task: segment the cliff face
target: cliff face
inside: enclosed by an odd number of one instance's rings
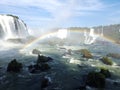
[[[111,39],[117,43],[119,43],[120,45],[120,24],[116,24],[112,25],[102,26],[91,27],[94,28],[94,31],[96,34],[103,35],[103,36],[108,38]],[[88,31],[89,33],[90,29],[89,27],[70,27],[72,28],[67,28],[73,30],[78,30],[83,31],[81,32]]]
[[[113,24],[115,25],[102,26],[94,27],[96,31],[97,30],[103,30],[103,34],[104,36],[109,38],[113,40],[117,43],[120,43],[120,24]]]
[[[20,21],[19,17],[11,15],[0,15],[0,39],[4,39],[15,38],[24,38],[28,36],[29,35],[28,32],[26,24],[21,20]]]

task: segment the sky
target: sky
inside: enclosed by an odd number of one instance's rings
[[[39,29],[50,28],[61,27],[65,28],[70,27],[89,27],[101,25],[118,24],[120,23],[120,0],[0,0],[0,14],[10,14],[18,16],[21,19],[27,24],[28,28],[33,29]]]

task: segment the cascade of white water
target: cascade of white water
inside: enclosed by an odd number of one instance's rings
[[[8,18],[7,16],[4,16],[4,19],[3,16],[0,16],[0,23],[3,31],[1,32],[5,33],[5,37],[12,37],[13,36],[12,33],[10,26],[10,21],[13,21],[13,18],[11,17]]]
[[[28,34],[27,28],[23,21],[18,18],[14,17],[15,16],[5,15],[0,15],[0,39],[4,39],[15,38],[23,38],[29,35]]]
[[[17,19],[17,25],[19,36],[20,37],[22,38],[25,34],[25,36],[28,35],[28,32],[24,32],[27,31],[27,27],[26,26],[23,22],[23,21],[19,19],[18,21]]]
[[[97,37],[94,32],[94,29],[91,28],[89,33],[88,33],[85,31],[84,33],[85,39],[84,43],[86,44],[90,44],[94,43]]]
[[[86,30],[85,29],[84,34],[85,39],[84,41],[85,45],[88,41],[88,38],[89,36]]]
[[[103,36],[103,25],[102,27],[101,36]]]
[[[67,36],[67,32],[68,34],[67,29],[59,29],[57,35],[57,37],[61,39],[65,39]]]

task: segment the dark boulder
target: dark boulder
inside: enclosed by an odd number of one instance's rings
[[[116,81],[115,82],[114,80],[113,85],[118,86],[120,86],[120,82]]]
[[[28,69],[30,73],[38,73],[42,71],[46,71],[52,68],[46,63],[43,63],[41,64],[30,65],[29,64]]]
[[[50,57],[47,57],[42,55],[38,55],[37,64],[45,63],[46,62],[54,60]]]
[[[41,89],[44,90],[46,89],[44,88],[47,88],[52,82],[51,83],[51,78],[46,76],[42,79],[41,85]]]
[[[84,85],[85,86],[81,86],[76,89],[78,90],[86,90],[86,86]]]
[[[42,64],[41,65],[41,71],[46,71],[52,68],[46,63]]]
[[[19,73],[22,68],[22,63],[17,62],[17,60],[15,59],[13,60],[8,64],[7,69],[8,72],[16,72],[17,73],[18,71]]]
[[[29,72],[32,73],[38,73],[36,72],[41,71],[41,69],[40,65],[36,64],[34,65],[29,65],[28,68]]]
[[[45,63],[54,59],[50,58],[52,57],[41,56],[43,55],[38,55],[38,58],[36,64],[32,65],[29,65],[28,68],[29,72],[32,73],[38,73],[42,71],[46,71],[52,68],[48,65],[50,64]]]
[[[86,83],[86,85],[97,88],[104,88],[105,86],[105,76],[102,74],[98,72],[90,72],[89,74],[88,72]]]
[[[104,75],[106,78],[110,78],[111,76],[111,74],[108,69],[102,68],[101,67],[100,73]]]
[[[38,55],[42,53],[37,49],[33,49],[32,54],[37,54]]]
[[[72,54],[72,50],[70,49],[68,49],[67,52],[67,54],[71,55]]]
[[[48,62],[49,61],[47,57],[46,56],[38,55],[37,64],[44,63],[44,62]]]
[[[54,59],[50,57],[46,57],[48,58],[48,61],[52,61]]]

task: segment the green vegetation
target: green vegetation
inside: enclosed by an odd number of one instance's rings
[[[104,64],[111,65],[113,64],[112,60],[107,57],[104,57],[101,59]]]
[[[16,72],[17,73],[18,71],[19,73],[22,68],[22,64],[16,61],[18,60],[15,59],[13,60],[8,64],[7,71],[10,72]]]
[[[101,68],[100,73],[102,74],[107,78],[111,77],[111,75],[108,69],[104,68]]]
[[[92,87],[99,88],[100,88],[100,90],[102,90],[102,88],[106,87],[105,86],[105,82],[106,84],[105,80],[106,78],[110,78],[111,76],[111,74],[108,69],[107,69],[103,67],[99,67],[100,71],[99,72],[93,71],[88,73],[86,81],[86,85],[88,85]]]

